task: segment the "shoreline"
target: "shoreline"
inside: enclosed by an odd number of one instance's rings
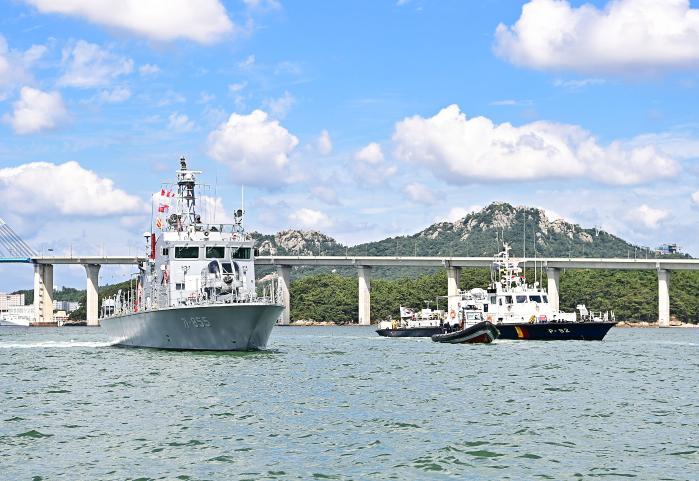
[[[621,328],[656,328],[660,329],[677,328],[699,328],[699,324],[673,322],[668,326],[659,326],[657,322],[653,323],[645,321],[633,322],[621,321],[614,327]],[[373,323],[369,326],[363,326],[356,323],[338,323],[327,321],[320,322],[310,321],[295,321],[288,324],[274,326],[277,327],[330,327],[334,326],[351,327],[367,327],[378,326],[378,323]]]

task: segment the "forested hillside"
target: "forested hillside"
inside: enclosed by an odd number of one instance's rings
[[[654,271],[623,271],[569,270],[562,272],[560,282],[560,302],[562,310],[572,312],[578,304],[584,303],[591,310],[614,310],[618,320],[656,322],[658,313],[657,276]],[[304,320],[340,322],[356,322],[358,317],[357,308],[357,278],[333,274],[321,274],[300,278],[291,283],[291,320]],[[426,300],[434,309],[437,296],[447,296],[446,271],[415,278],[374,280],[371,284],[371,319],[377,320],[398,316],[399,305],[417,308],[426,307]],[[673,272],[670,285],[671,316],[680,321],[695,323],[699,322],[699,272]],[[459,288],[487,287],[490,272],[485,269],[463,269]],[[440,298],[439,302],[443,307],[446,300]],[[533,272],[528,272],[528,278],[533,279]],[[547,282],[544,274],[543,285]]]

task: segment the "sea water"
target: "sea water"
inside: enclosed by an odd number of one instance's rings
[[[499,341],[491,345],[438,345],[427,339],[390,339],[378,337],[369,327],[276,327],[266,352],[247,353],[175,352],[114,347],[99,328],[0,328],[0,480],[79,480],[386,479],[458,479],[491,480],[586,479],[699,480],[699,329],[612,329],[604,342]]]

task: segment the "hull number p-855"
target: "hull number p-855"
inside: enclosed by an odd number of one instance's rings
[[[182,318],[183,323],[185,328],[206,328],[210,327],[210,323],[205,316],[195,316],[188,318]]]

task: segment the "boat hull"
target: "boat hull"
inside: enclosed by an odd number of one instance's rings
[[[431,337],[434,342],[457,344],[470,344],[491,343],[500,336],[498,330],[491,322],[483,321],[455,332],[440,334],[436,334]]]
[[[504,323],[496,325],[500,333],[500,339],[521,340],[602,340],[608,332],[617,322],[559,322],[557,323],[516,323],[510,324]]]
[[[12,318],[8,318],[0,317],[0,326],[5,327],[27,327],[31,324],[28,319]]]
[[[140,312],[101,319],[101,326],[107,334],[117,340],[117,345],[133,347],[184,350],[216,350],[220,351],[237,350],[259,350],[265,348],[273,327],[283,310],[283,306],[278,304],[242,303],[234,304],[199,306],[189,306]]]
[[[377,334],[384,337],[431,337],[432,335],[442,333],[444,329],[434,326],[436,327],[408,327],[410,328],[380,329],[376,330]]]

